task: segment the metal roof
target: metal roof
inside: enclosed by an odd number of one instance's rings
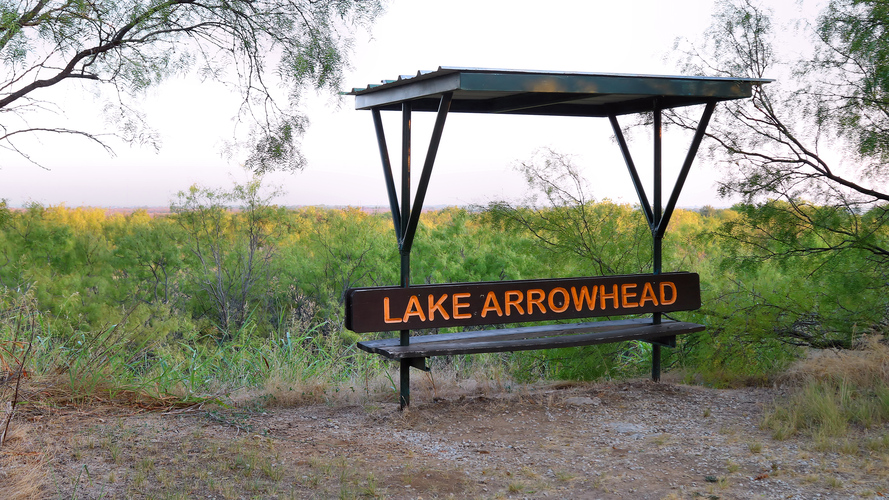
[[[356,109],[400,110],[402,102],[410,102],[413,111],[437,111],[443,94],[453,93],[450,111],[455,112],[600,117],[650,111],[657,105],[662,109],[750,97],[754,86],[774,81],[767,79],[731,78],[539,71],[446,67],[440,67],[434,71],[420,71],[415,75],[403,75],[395,80],[384,80],[381,84],[369,85],[365,88],[355,88],[346,94],[356,96]]]

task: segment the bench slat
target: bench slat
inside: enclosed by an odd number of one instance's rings
[[[636,325],[651,325],[651,317],[608,321],[600,321],[564,324],[554,324],[486,330],[473,330],[456,332],[414,336],[410,338],[410,344],[422,344],[472,340],[503,340],[515,338],[531,338],[551,336],[572,333],[586,333]],[[389,337],[391,338],[361,342],[361,344],[378,348],[399,346],[399,337]],[[670,320],[663,320],[662,325],[671,322]]]
[[[700,324],[672,321],[666,321],[654,326],[649,317],[629,320],[606,321],[513,328],[497,330],[475,331],[412,337],[408,346],[400,346],[395,338],[361,342],[357,346],[366,352],[376,353],[394,359],[477,353],[529,350],[579,346],[622,341],[651,339],[685,333],[702,331],[706,328]]]

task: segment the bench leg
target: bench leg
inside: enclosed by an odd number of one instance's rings
[[[402,410],[410,405],[410,374],[411,360],[403,358],[404,359],[400,359],[400,386],[399,397],[400,409]]]
[[[659,382],[661,373],[661,346],[653,343],[652,348],[652,380],[655,382]]]

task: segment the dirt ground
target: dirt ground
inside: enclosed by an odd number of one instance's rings
[[[779,388],[719,390],[668,383],[632,381],[537,388],[486,396],[464,396],[417,403],[402,413],[393,402],[364,405],[314,405],[252,411],[196,408],[163,413],[82,409],[30,416],[27,438],[33,450],[45,450],[46,481],[43,492],[47,498],[389,498],[400,499],[471,498],[655,499],[668,498],[744,499],[753,498],[878,498],[889,494],[889,466],[884,455],[820,452],[804,437],[778,441],[758,427],[764,406],[782,395]]]

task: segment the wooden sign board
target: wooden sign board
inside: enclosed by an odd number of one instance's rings
[[[445,284],[410,287],[382,287],[349,289],[346,293],[346,328],[359,333],[528,322],[699,309],[701,304],[699,277],[696,273],[665,273],[657,275],[632,275],[535,280]]]

